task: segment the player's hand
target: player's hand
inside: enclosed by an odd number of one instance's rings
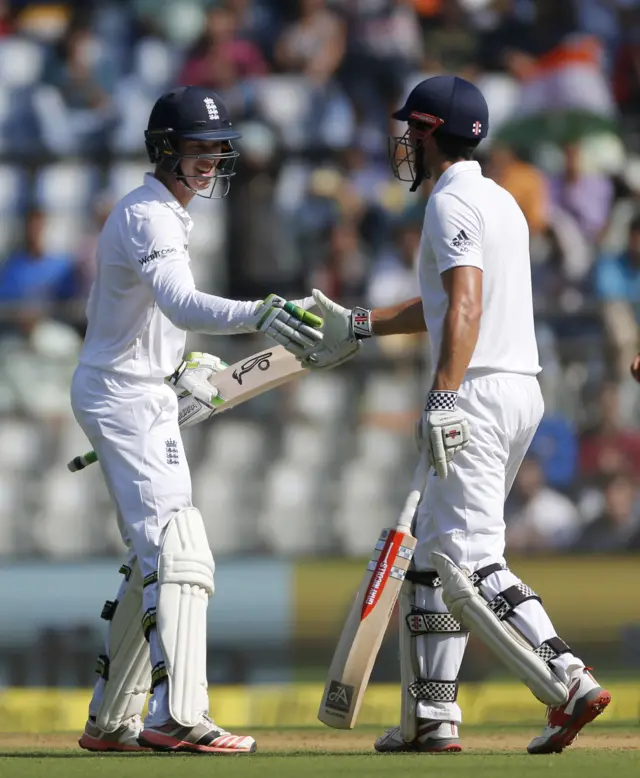
[[[322,330],[323,338],[319,348],[308,349],[301,360],[302,364],[312,369],[318,369],[334,367],[352,358],[362,346],[361,340],[372,335],[369,316],[370,312],[364,308],[357,307],[352,310],[344,307],[326,297],[321,291],[313,289],[313,298],[321,313],[323,321]]]
[[[468,446],[470,439],[468,422],[463,413],[457,407],[457,392],[430,391],[426,408],[417,426],[416,437],[420,451],[426,445],[430,464],[440,478],[447,478],[449,465],[456,453]]]
[[[307,297],[300,300],[288,301],[277,295],[271,294],[263,301],[257,302],[254,312],[254,325],[256,330],[264,333],[283,346],[289,351],[297,356],[301,356],[306,350],[317,347],[323,337],[320,328],[322,324],[322,319],[306,310],[316,305],[315,300],[311,297]]]
[[[632,363],[630,368],[631,374],[636,381],[640,383],[640,353],[638,353],[634,359]]]
[[[227,363],[216,356],[201,352],[192,352],[187,354],[174,373],[167,378],[167,382],[174,390],[178,397],[178,420],[182,427],[191,426],[209,418],[215,410],[215,401],[218,395],[217,389],[209,383],[210,377],[214,374],[222,371],[228,367]]]

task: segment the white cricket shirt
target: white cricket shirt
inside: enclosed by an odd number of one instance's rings
[[[540,372],[534,326],[528,226],[522,212],[512,195],[493,181],[483,176],[479,164],[474,161],[463,161],[451,165],[437,182],[427,203],[419,255],[419,278],[426,322],[430,337],[432,359],[434,370],[440,355],[444,320],[448,307],[448,299],[440,275],[457,266],[475,266],[483,271],[483,306],[478,340],[468,369],[536,375]]]
[[[88,328],[79,361],[83,364],[131,376],[161,379],[172,373],[184,354],[187,330],[211,334],[228,334],[252,331],[251,315],[256,303],[234,301],[200,292],[196,288],[190,265],[188,242],[193,220],[165,186],[152,175],[146,174],[142,185],[117,203],[110,214],[99,237],[97,249],[97,273],[87,304]]]

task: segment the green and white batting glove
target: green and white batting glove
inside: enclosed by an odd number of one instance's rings
[[[192,426],[210,417],[215,410],[218,392],[208,381],[213,374],[223,371],[229,365],[216,356],[201,352],[192,352],[187,354],[174,373],[165,380],[174,390],[178,397],[178,420],[181,427]]]
[[[323,337],[320,328],[322,324],[322,319],[306,310],[317,304],[313,297],[307,297],[300,300],[288,301],[277,295],[271,294],[263,301],[256,302],[253,325],[257,331],[263,332],[296,356],[300,356],[306,350],[317,346]]]
[[[457,408],[458,393],[454,391],[437,391],[431,390],[427,398],[427,403],[423,414],[416,428],[416,439],[420,452],[426,444],[430,464],[440,478],[446,478],[449,470],[449,465],[457,453],[468,446],[470,441],[469,424],[462,411]]]
[[[373,335],[370,317],[371,311],[362,307],[356,307],[351,310],[340,305],[326,296],[319,290],[314,289],[312,294],[315,302],[322,315],[323,322],[322,331],[322,341],[319,347],[306,350],[301,360],[302,364],[311,369],[332,368],[352,358],[358,352],[362,345],[362,340]]]

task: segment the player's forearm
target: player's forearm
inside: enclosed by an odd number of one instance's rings
[[[416,297],[399,304],[383,308],[374,308],[371,312],[371,321],[373,334],[377,336],[420,333],[427,331],[424,315],[422,298]]]
[[[203,293],[195,289],[185,293],[174,295],[159,295],[158,304],[163,313],[174,325],[182,330],[207,334],[233,334],[246,333],[255,331],[255,325],[251,323],[255,302],[236,301]]]
[[[432,388],[433,390],[448,391],[458,391],[469,366],[478,338],[479,332],[481,311],[473,305],[458,305],[449,307],[444,320],[442,340],[439,359]]]

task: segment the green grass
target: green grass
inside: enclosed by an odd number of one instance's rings
[[[344,776],[380,776],[404,778],[450,778],[530,778],[547,775],[563,778],[587,778],[598,775],[619,778],[636,778],[640,773],[640,725],[614,726],[598,726],[596,736],[558,756],[529,756],[524,750],[532,729],[519,727],[467,728],[472,751],[457,755],[378,755],[369,750],[375,732],[364,729],[354,741],[341,739],[342,733],[317,728],[309,729],[256,732],[256,738],[265,745],[258,754],[247,756],[225,757],[160,754],[99,755],[68,748],[46,748],[36,740],[32,749],[17,744],[30,742],[23,736],[12,741],[10,736],[2,735],[0,742],[0,778],[135,778],[147,775],[153,778],[209,778],[219,776],[227,778],[306,778],[340,778]],[[73,735],[57,743],[65,746],[73,744]],[[286,737],[287,752],[274,749],[282,747],[281,737]]]
[[[481,778],[495,778],[499,776],[516,776],[520,778],[547,775],[577,778],[615,771],[616,778],[635,778],[638,774],[638,752],[583,750],[552,757],[532,757],[525,754],[490,754],[437,756],[399,755],[388,756],[352,753],[347,755],[305,753],[286,755],[263,754],[246,757],[210,757],[165,755],[95,756],[64,752],[52,754],[24,754],[0,757],[0,774],[9,778],[79,778],[109,776],[126,778],[148,774],[158,778],[176,778],[183,775],[189,778],[202,778],[220,775],[232,777],[259,776],[263,778],[300,778],[304,776],[387,776],[424,776],[428,774]]]

